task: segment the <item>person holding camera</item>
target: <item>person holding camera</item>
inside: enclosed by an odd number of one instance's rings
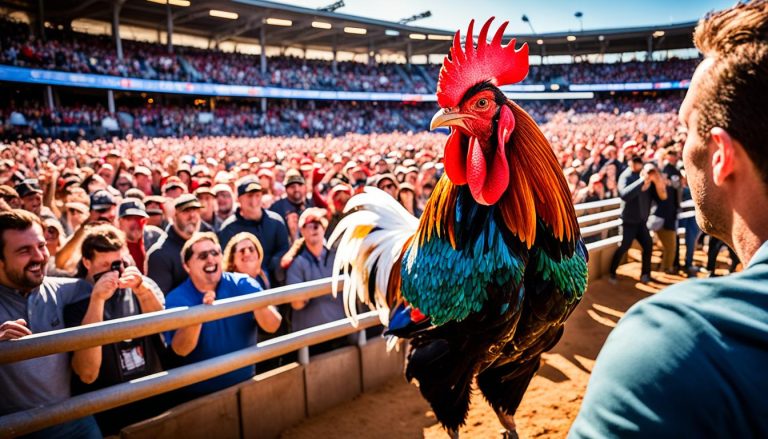
[[[647,224],[651,209],[651,205],[654,200],[663,200],[667,198],[666,186],[657,168],[651,164],[644,164],[640,157],[633,157],[627,169],[620,175],[618,185],[619,193],[622,200],[622,214],[621,212],[623,235],[621,244],[614,254],[610,267],[610,282],[616,282],[616,272],[621,260],[628,250],[634,240],[638,241],[642,248],[641,282],[646,283],[650,282],[652,245],[652,241]]]
[[[89,228],[81,247],[82,259],[74,287],[87,298],[64,307],[64,322],[67,327],[72,327],[162,310],[164,306],[164,295],[152,280],[142,275],[137,267],[126,265],[125,260],[129,254],[123,232],[111,225],[103,224]],[[162,371],[161,359],[163,344],[159,335],[151,335],[80,350],[73,353],[71,362],[74,373],[72,390],[75,395],[99,389]],[[117,434],[122,427],[158,414],[163,408],[159,398],[152,398],[96,414],[97,421],[104,435]]]

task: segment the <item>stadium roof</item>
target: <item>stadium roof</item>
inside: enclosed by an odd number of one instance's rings
[[[328,12],[262,0],[172,0],[173,32],[195,35],[219,41],[232,41],[259,40],[263,28],[267,45],[307,49],[347,51],[361,53],[372,51],[385,54],[407,53],[409,46],[411,55],[446,54],[454,32],[409,25],[333,12]],[[693,47],[692,34],[696,22],[646,27],[609,29],[541,34],[516,35],[519,44],[528,41],[532,55],[573,55],[661,50],[686,49]],[[111,22],[115,0],[58,0],[44,3],[44,16],[47,21],[59,23],[81,18]],[[167,20],[167,6],[164,0],[125,0],[120,12],[120,23],[165,31]],[[36,15],[39,2],[32,0],[0,0],[0,5],[12,9],[23,9],[32,16]],[[237,18],[231,19],[211,16],[211,9],[237,14]],[[464,28],[468,23],[456,23]]]

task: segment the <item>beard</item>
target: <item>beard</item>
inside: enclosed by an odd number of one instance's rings
[[[10,281],[22,290],[30,290],[38,287],[42,284],[45,274],[47,260],[40,262],[30,262],[21,270],[7,270],[6,275]],[[40,269],[37,274],[28,271],[36,265],[40,265]]]

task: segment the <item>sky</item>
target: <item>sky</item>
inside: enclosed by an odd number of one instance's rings
[[[520,20],[523,14],[527,15],[536,33],[579,31],[582,23],[573,15],[577,11],[582,12],[583,30],[641,26],[663,25],[697,20],[709,11],[723,9],[733,5],[736,0],[652,0],[638,1],[616,0],[505,0],[442,0],[438,1],[410,0],[344,0],[345,6],[336,12],[371,18],[395,21],[429,10],[433,16],[412,23],[420,26],[453,31],[458,28],[465,28],[470,18],[475,18],[481,22],[491,16],[510,21],[506,34],[531,34],[530,26]],[[279,2],[314,9],[331,4],[336,0],[294,0]]]

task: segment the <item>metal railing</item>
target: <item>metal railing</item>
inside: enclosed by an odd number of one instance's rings
[[[359,325],[355,327],[348,318],[277,337],[248,348],[203,361],[169,370],[77,396],[53,405],[23,411],[0,417],[0,437],[17,436],[186,386],[262,361],[298,350],[303,350],[301,357],[306,363],[308,346],[360,331],[379,324],[378,314],[374,311],[359,315]],[[52,354],[73,351],[176,329],[248,312],[261,307],[314,298],[331,293],[331,279],[328,278],[215,301],[213,305],[176,308],[27,336],[20,339],[0,343],[0,364],[19,361]],[[580,229],[584,238],[619,230],[621,199],[616,198],[576,205],[580,224],[591,224]],[[587,244],[589,252],[617,245],[622,237],[618,234]],[[683,211],[679,218],[691,217],[693,211]],[[688,209],[693,207],[693,202],[685,202],[681,207]]]

